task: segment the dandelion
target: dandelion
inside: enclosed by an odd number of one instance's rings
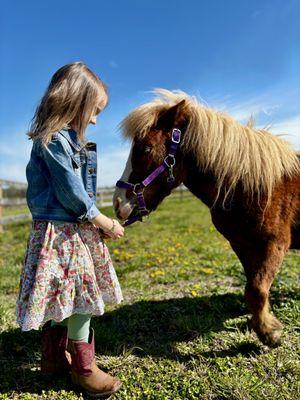
[[[200,289],[201,285],[198,283],[199,284],[194,284],[193,287],[195,289]]]
[[[206,268],[204,267],[200,269],[200,271],[206,274],[213,274],[213,270],[210,268]]]
[[[155,271],[151,273],[150,272],[150,277],[155,278],[153,277],[161,276],[165,275],[165,272],[161,270],[157,270]]]

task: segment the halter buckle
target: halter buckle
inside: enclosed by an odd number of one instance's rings
[[[174,128],[172,132],[172,142],[179,144],[181,139],[181,131],[179,129],[175,128]],[[178,135],[178,139],[176,139],[176,134]]]
[[[134,195],[136,195],[140,192],[143,192],[144,191],[144,187],[140,185],[142,184],[139,183],[135,183],[137,184],[134,184],[132,191]]]

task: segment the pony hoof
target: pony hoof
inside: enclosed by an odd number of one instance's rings
[[[281,336],[282,330],[274,330],[272,331],[263,335],[259,335],[258,334],[259,338],[263,344],[269,346],[267,347],[273,348],[277,347],[281,345]]]

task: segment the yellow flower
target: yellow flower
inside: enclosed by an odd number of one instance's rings
[[[193,297],[197,297],[197,293],[194,289],[193,291],[192,289],[191,294]]]
[[[200,271],[206,274],[213,274],[213,270],[210,268],[204,268],[206,267],[202,268],[201,267]]]
[[[198,283],[199,284],[194,284],[193,287],[195,289],[200,289],[201,285]]]
[[[160,270],[157,270],[151,273],[150,272],[150,276],[153,278],[154,277],[161,276],[165,275],[165,272]]]

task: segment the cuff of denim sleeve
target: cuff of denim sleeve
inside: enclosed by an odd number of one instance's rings
[[[97,208],[95,204],[93,204],[87,212],[86,215],[86,217],[89,221],[95,218],[96,217],[101,214],[101,213],[98,208]]]
[[[78,221],[82,222],[89,221],[93,219],[102,213],[98,209],[95,204],[92,204],[92,205],[85,214],[84,214],[78,218]]]

